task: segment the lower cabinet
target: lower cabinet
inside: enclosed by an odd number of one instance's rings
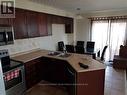
[[[68,95],[76,95],[76,86],[74,85],[76,82],[76,73],[74,69],[69,65],[67,61],[50,58],[45,58],[47,57],[43,58],[43,65],[45,68],[43,72],[43,78],[41,79],[57,84],[55,85],[59,85],[66,88],[68,93],[70,94]]]
[[[50,58],[43,58],[43,63],[44,61],[43,66],[46,68],[43,70],[43,74],[42,79],[48,81],[52,82],[53,83],[62,83],[66,82],[67,79],[66,78],[65,70],[66,66],[64,63],[66,62],[62,61]]]
[[[37,59],[35,60],[30,61],[26,63],[25,64],[25,71],[26,85],[27,89],[29,89],[30,88],[41,80],[41,74],[40,76],[41,68],[40,69],[41,65],[40,67],[42,61],[40,60],[42,59]]]
[[[63,60],[53,59],[55,58],[42,57],[25,63],[25,67],[26,83],[27,89],[31,88],[33,86],[42,80],[48,81],[52,83],[54,83],[58,85],[60,84],[67,89],[68,95],[104,95],[104,85],[105,75],[105,71],[104,69],[100,70],[88,71],[80,72],[76,72],[68,62]]]
[[[48,81],[57,85],[62,85],[60,86],[66,87],[67,91],[68,91],[69,95],[76,95],[74,94],[75,92],[75,86],[73,85],[75,82],[75,71],[73,69],[66,61],[62,60],[55,59],[51,58],[43,57],[44,58],[39,58],[28,62],[26,63],[25,64],[25,68],[26,84],[28,90],[30,88],[42,80]]]

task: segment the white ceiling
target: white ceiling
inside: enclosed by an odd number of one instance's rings
[[[77,13],[78,13],[80,12],[76,10],[77,8],[81,8],[80,13],[88,13],[98,11],[109,11],[107,10],[111,11],[122,10],[127,10],[127,0],[30,0],[38,3],[40,3],[45,4],[50,6],[58,8],[72,12]]]

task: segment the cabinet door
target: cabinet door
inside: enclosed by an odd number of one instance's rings
[[[65,33],[73,33],[73,19],[71,18],[66,18],[65,27]]]
[[[21,39],[29,37],[28,36],[27,30],[26,19],[26,11],[22,9],[16,9],[15,12],[15,18],[13,20],[14,31],[15,39]]]
[[[40,61],[41,63],[40,59],[35,59],[37,60],[28,61],[30,62],[25,63],[25,71],[26,85],[28,90],[30,88],[41,80],[41,76],[40,78],[41,74],[41,71],[40,73],[41,67]]]
[[[40,36],[47,36],[48,35],[47,28],[47,15],[43,13],[39,13],[38,17],[39,23],[39,30]]]
[[[64,17],[60,16],[53,15],[52,22],[52,23],[57,24],[64,24]]]
[[[25,63],[25,71],[26,85],[27,89],[31,88],[35,83],[36,85],[36,79],[37,75],[36,77],[37,73],[36,75],[36,70],[34,61],[30,61],[30,62]]]
[[[44,63],[43,68],[44,66],[43,76],[43,80],[49,81],[55,83],[66,83],[67,82],[66,69],[66,62],[62,60],[60,60],[49,58],[43,58],[43,63],[44,61],[43,65]]]
[[[47,27],[48,35],[52,35],[52,15],[47,14]]]
[[[31,11],[27,11],[27,24],[28,28],[27,26],[28,30],[28,36],[31,37],[39,37],[39,33],[38,24],[38,13],[36,12]]]

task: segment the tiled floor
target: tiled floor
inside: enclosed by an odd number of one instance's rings
[[[125,95],[125,79],[126,81],[125,76],[125,71],[123,70],[114,69],[111,67],[107,66],[106,70],[105,83],[105,95]]]
[[[111,67],[107,66],[106,70],[105,85],[105,95],[125,95],[125,71],[123,70],[114,69]],[[54,86],[44,86],[40,84],[37,85],[33,87],[33,88],[28,91],[27,91],[26,95],[68,95],[66,91],[66,89]]]
[[[54,85],[50,85],[51,86],[47,85],[47,83],[43,81],[42,82],[34,86],[33,88],[31,88],[30,90],[26,92],[26,94],[25,95],[68,95],[68,93],[67,92],[66,89],[62,87],[59,87]],[[46,85],[44,85],[45,83]],[[43,84],[42,84],[43,83]],[[48,83],[49,84],[49,83]]]

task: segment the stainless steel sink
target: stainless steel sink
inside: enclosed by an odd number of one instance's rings
[[[72,55],[67,53],[66,53],[62,53],[57,56],[60,57],[66,58]]]
[[[52,51],[47,54],[51,56],[56,56],[62,53],[58,52],[56,52]]]
[[[47,54],[51,56],[56,56],[66,58],[72,55],[67,53],[57,52],[52,51]]]

